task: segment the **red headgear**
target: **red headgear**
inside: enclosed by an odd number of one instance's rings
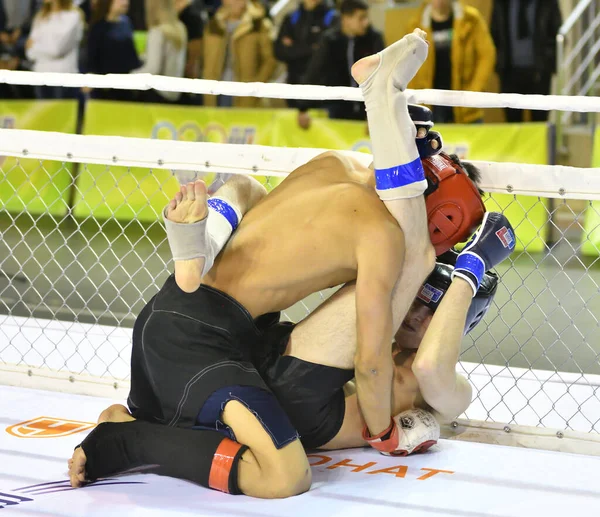
[[[456,244],[467,240],[480,224],[486,210],[478,190],[463,168],[456,164],[449,156],[442,152],[422,161],[429,186],[425,194],[430,237],[437,256],[447,251]]]

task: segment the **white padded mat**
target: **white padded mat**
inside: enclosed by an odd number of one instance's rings
[[[465,516],[470,517],[579,517],[600,515],[600,458],[478,444],[442,441],[427,454],[406,458],[388,458],[370,450],[355,449],[311,456],[313,467],[313,487],[308,493],[291,499],[267,501],[221,494],[184,481],[148,474],[139,474],[99,481],[83,489],[69,489],[66,464],[74,447],[84,438],[86,431],[60,437],[52,435],[77,429],[79,425],[68,421],[94,422],[102,409],[114,401],[98,398],[0,386],[0,516],[167,516],[191,515],[198,516],[282,517],[386,516],[397,517]],[[57,424],[40,421],[40,416],[57,419]]]

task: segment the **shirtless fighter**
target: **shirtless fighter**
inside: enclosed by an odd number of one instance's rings
[[[382,53],[357,63],[352,73],[364,92],[373,143],[376,174],[330,152],[298,169],[270,195],[253,208],[199,287],[207,262],[192,249],[207,225],[181,224],[177,228],[190,236],[174,235],[172,242],[176,272],[142,311],[134,327],[130,405],[136,421],[120,424],[109,422],[98,426],[75,453],[71,471],[73,485],[146,462],[151,452],[160,468],[156,472],[195,480],[198,484],[231,493],[242,493],[258,497],[283,497],[303,492],[310,487],[310,468],[296,431],[252,363],[262,365],[264,347],[276,319],[265,315],[286,308],[313,292],[356,279],[357,349],[355,361],[357,396],[374,446],[392,431],[392,392],[393,362],[389,352],[394,328],[398,328],[421,284],[434,266],[434,253],[427,231],[427,215],[422,195],[427,185],[415,143],[416,130],[409,116],[403,90],[427,56],[427,46],[420,32],[405,37]],[[193,223],[205,218],[207,204],[194,202],[206,193],[198,183],[172,204],[167,216],[171,223]],[[434,228],[452,235],[448,247],[463,239],[472,225],[466,220],[454,221],[455,228]],[[213,206],[225,219],[236,220],[234,208],[218,205]],[[172,460],[185,455],[195,458],[193,467]],[[193,448],[186,444],[193,435]]]

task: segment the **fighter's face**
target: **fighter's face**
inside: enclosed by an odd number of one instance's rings
[[[369,18],[367,10],[357,9],[350,15],[344,15],[344,22],[349,31],[356,37],[365,35],[368,29],[369,25]]]
[[[429,325],[433,316],[433,310],[419,302],[415,300],[412,304],[400,328],[396,334],[396,342],[398,346],[404,349],[414,349],[418,348]]]

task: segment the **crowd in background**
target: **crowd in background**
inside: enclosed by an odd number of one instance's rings
[[[294,84],[318,84],[332,86],[356,86],[350,74],[352,63],[384,48],[383,36],[369,24],[369,4],[362,0],[301,0],[297,8],[285,17],[280,27],[275,27],[269,15],[270,3],[266,0],[0,0],[0,68],[49,72],[110,74],[148,73],[169,76],[245,82],[253,81],[266,82],[278,79],[282,65],[286,70],[285,81]],[[562,22],[557,0],[494,0],[491,28],[476,9],[458,0],[425,0],[408,30],[419,27],[427,31],[431,54],[409,87],[485,91],[495,70],[499,74],[502,92],[549,94],[556,61],[555,36]],[[78,89],[57,87],[32,88],[1,84],[0,98],[94,98],[131,101],[198,104],[209,106],[258,107],[260,99],[243,97],[184,95],[174,92]],[[288,106],[298,109],[298,123],[306,129],[310,124],[309,108],[325,108],[332,118],[365,120],[364,103],[339,101],[322,103],[289,101]],[[437,107],[435,114],[437,122],[477,123],[483,120],[483,110],[462,107],[448,108]],[[147,31],[145,50],[140,56],[135,31]],[[520,111],[507,110],[507,121],[520,121],[522,115]],[[535,120],[544,120],[548,113],[539,111],[533,114]]]

